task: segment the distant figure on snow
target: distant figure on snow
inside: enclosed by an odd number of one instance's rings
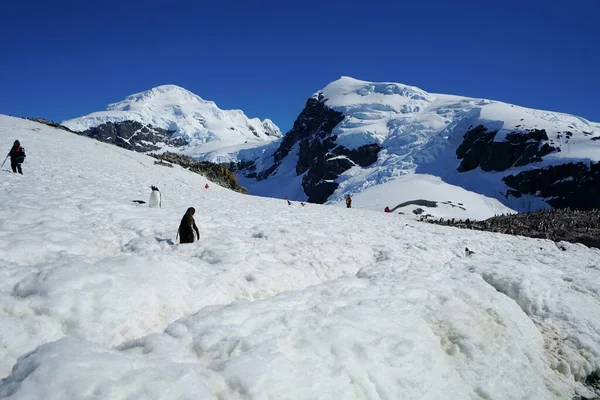
[[[13,146],[8,154],[11,159],[11,167],[13,172],[23,174],[21,165],[24,161],[26,156],[24,150],[21,146],[19,140],[15,140]]]
[[[466,256],[470,256],[476,253],[467,248],[466,246],[465,251]]]
[[[285,199],[286,200],[288,205],[292,205],[292,204],[289,200],[288,196],[286,196]]]
[[[183,217],[180,224],[177,235],[178,235],[181,244],[186,243],[192,243],[195,241],[194,230],[199,241],[199,232],[193,217],[195,213],[195,209],[193,207],[189,207]]]
[[[159,190],[156,186],[152,185],[151,188],[151,193],[149,199],[149,207],[152,208],[161,208],[162,206],[161,192]]]
[[[206,189],[210,188],[209,187],[208,183],[206,183],[204,188]]]
[[[346,199],[345,200],[347,208],[351,208],[351,206],[352,200],[350,195],[347,195]]]
[[[384,212],[389,213],[391,213],[391,210],[387,205],[384,210]]]

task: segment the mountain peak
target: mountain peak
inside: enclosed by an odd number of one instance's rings
[[[120,124],[129,121],[135,122],[172,132],[171,139],[181,138],[187,145],[180,149],[171,149],[199,157],[207,156],[226,148],[230,151],[256,147],[268,143],[281,137],[281,131],[272,121],[249,118],[240,110],[222,110],[214,102],[206,100],[184,88],[173,84],[165,84],[128,96],[124,100],[107,105],[106,111],[97,112],[64,122],[64,125],[75,131],[83,132],[109,124]]]
[[[211,101],[206,101],[199,96],[184,88],[173,84],[167,84],[158,86],[142,92],[132,94],[128,96],[122,101],[110,104],[107,106],[107,110],[121,110],[125,111],[129,110],[132,103],[137,103],[139,107],[143,102],[148,104],[159,101],[160,102],[166,102],[176,104],[190,102],[217,107],[215,103]]]
[[[331,108],[352,106],[377,103],[386,108],[398,110],[402,107],[409,101],[425,102],[426,103],[431,101],[436,97],[417,87],[393,82],[372,82],[360,80],[349,76],[341,76],[340,78],[330,83],[324,88],[313,95],[316,98],[323,96],[326,100],[327,105]]]

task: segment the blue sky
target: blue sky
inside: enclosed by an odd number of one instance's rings
[[[427,91],[494,99],[531,107],[577,114],[596,122],[600,121],[600,53],[600,0],[411,1],[251,1],[121,1],[41,1],[4,1],[0,18],[0,113],[22,116],[40,116],[59,121],[104,109],[107,104],[160,84],[178,84],[224,108],[240,108],[250,117],[271,118],[287,132],[310,95],[342,75],[373,81],[392,81],[418,86]]]

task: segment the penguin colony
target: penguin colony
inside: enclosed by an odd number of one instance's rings
[[[458,228],[493,232],[552,240],[556,242],[563,241],[583,244],[589,247],[600,248],[600,209],[584,210],[573,210],[566,208],[564,209],[538,210],[530,213],[497,215],[484,221],[448,219],[432,219],[430,214],[419,217],[419,221],[440,225],[453,226]]]

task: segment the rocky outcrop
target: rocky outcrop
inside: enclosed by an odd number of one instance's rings
[[[231,171],[231,172],[246,171],[251,174],[250,170],[251,171],[255,169],[255,165],[254,161],[243,160],[243,161],[232,162],[224,163],[220,163],[219,165]]]
[[[563,241],[575,243],[581,243],[589,247],[600,248],[600,209],[584,211],[566,209],[556,210],[541,210],[531,213],[501,215],[482,221],[478,221],[447,219],[430,219],[423,217],[421,221],[467,229],[486,231],[552,240],[556,242]]]
[[[332,133],[334,128],[345,118],[343,114],[330,108],[325,105],[323,96],[319,95],[308,100],[304,109],[295,122],[293,128],[284,136],[279,147],[275,152],[273,157],[274,161],[273,165],[256,175],[259,180],[266,179],[277,170],[284,158],[288,156],[293,148],[297,147],[298,155],[295,171],[297,175],[305,174],[302,180],[302,186],[309,202],[316,203],[325,203],[337,188],[339,184],[335,181],[343,172],[356,165],[366,167],[374,163],[381,148],[378,144],[367,144],[355,149],[349,149],[336,143],[337,136]]]
[[[558,152],[561,148],[552,146],[548,143],[549,139],[545,130],[534,129],[524,132],[508,133],[503,141],[495,141],[498,131],[489,131],[482,124],[469,130],[463,137],[463,141],[456,150],[457,159],[463,160],[456,170],[460,172],[470,171],[479,167],[484,171],[504,171],[510,168],[522,166],[542,161],[542,157],[553,152]]]
[[[411,205],[415,205],[423,207],[435,208],[438,207],[437,203],[439,202],[435,201],[431,201],[423,199],[415,199],[417,200],[412,200],[404,202],[392,208],[391,211],[392,212],[400,208],[407,207],[405,206]]]
[[[502,179],[512,190],[507,191],[507,196],[521,197],[522,193],[542,198],[554,208],[569,208],[587,210],[600,208],[600,163],[589,163],[580,162],[576,163],[569,163],[521,172],[515,175],[508,175]]]
[[[39,117],[35,118],[27,117],[23,119],[25,119],[36,122],[44,124],[48,126],[67,131],[72,133],[76,133],[67,127],[58,123]]]
[[[179,165],[191,171],[204,176],[211,181],[223,187],[245,194],[247,194],[246,188],[242,187],[233,173],[226,168],[217,164],[209,162],[199,161],[191,157],[179,154],[168,152],[158,154],[148,154],[160,161],[158,164],[166,165],[165,161]]]
[[[173,146],[183,146],[188,143],[182,138],[171,138],[174,132],[155,127],[135,121],[124,121],[115,123],[113,122],[105,123],[82,132],[80,134],[108,143],[115,144],[121,147],[138,152],[145,152],[159,150],[164,143]]]

